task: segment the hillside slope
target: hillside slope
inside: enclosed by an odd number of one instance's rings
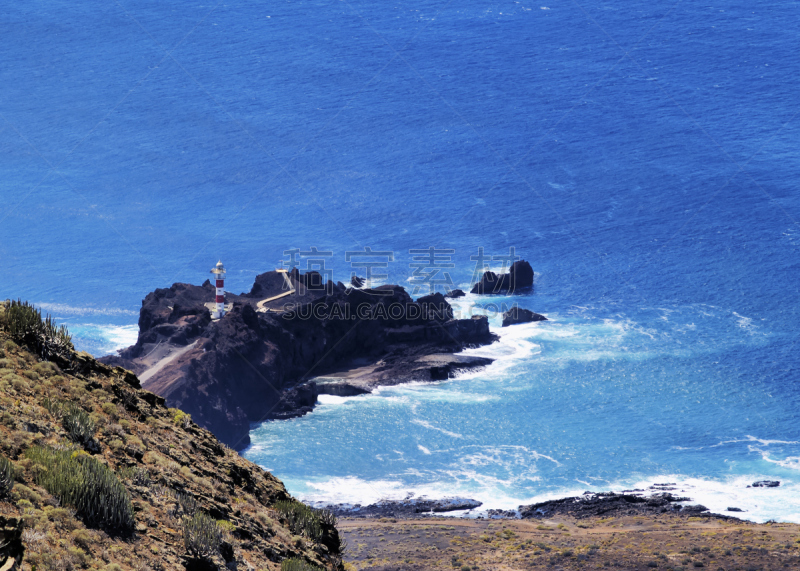
[[[137,378],[130,371],[101,364],[87,354],[74,352],[67,338],[56,348],[35,330],[12,333],[10,304],[0,302],[0,569],[53,570],[86,569],[126,570],[217,569],[260,570],[341,569],[339,536],[328,513],[311,511],[291,498],[280,481],[219,442],[210,432],[197,426],[184,412],[165,407],[163,398],[141,389]]]

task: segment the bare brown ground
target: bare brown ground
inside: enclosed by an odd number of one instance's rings
[[[345,569],[363,571],[476,570],[499,571],[542,569],[567,571],[597,569],[651,570],[766,571],[771,570],[800,569],[800,524],[757,524],[704,517],[692,517],[667,514],[656,516],[635,516],[578,519],[567,517],[539,520],[472,520],[449,518],[416,520],[368,519],[342,519],[337,526],[348,542]]]

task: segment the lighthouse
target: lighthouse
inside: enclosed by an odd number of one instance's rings
[[[223,317],[225,312],[225,301],[224,280],[226,273],[226,271],[221,261],[218,261],[215,267],[209,272],[215,275],[216,286],[215,309],[212,313],[212,319],[219,319]]]

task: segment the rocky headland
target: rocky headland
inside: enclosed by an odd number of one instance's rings
[[[258,275],[250,291],[239,295],[227,293],[227,312],[222,319],[212,320],[209,309],[214,299],[214,288],[208,281],[201,286],[181,283],[149,293],[141,305],[137,344],[100,361],[135,371],[145,388],[165,398],[167,403],[189,413],[194,421],[237,450],[248,445],[250,423],[302,415],[312,410],[320,393],[347,396],[367,393],[377,386],[416,381],[431,381],[448,379],[462,371],[491,364],[491,359],[455,355],[466,348],[495,342],[485,315],[456,320],[449,302],[439,293],[413,300],[403,288],[392,284],[370,289],[357,279],[349,285],[324,281],[318,272],[299,273],[295,270],[289,273],[273,271]],[[526,262],[511,267],[517,277],[525,273]]]

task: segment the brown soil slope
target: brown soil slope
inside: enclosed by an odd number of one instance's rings
[[[85,353],[70,353],[59,367],[15,343],[3,329],[6,304],[0,302],[0,569],[51,570],[92,569],[148,571],[182,569],[278,570],[287,558],[298,558],[326,570],[340,569],[338,534],[329,521],[313,534],[298,533],[275,509],[276,502],[292,500],[280,481],[223,444],[177,409],[168,409],[161,397],[140,389],[138,379],[128,371],[103,365]],[[55,469],[30,456],[37,446],[52,451],[69,451],[69,458],[86,464],[107,466],[130,496],[133,518],[126,529],[113,529],[90,518],[62,495],[49,493],[42,476]],[[220,537],[214,549],[203,555],[189,549],[185,540],[187,515],[200,513]],[[94,427],[91,439],[78,443],[67,431],[66,415],[59,412],[73,406],[78,418],[88,417]]]

